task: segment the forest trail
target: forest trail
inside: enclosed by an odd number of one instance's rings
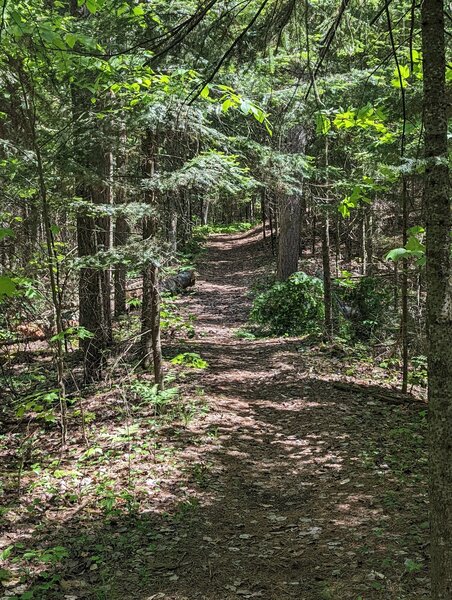
[[[158,591],[149,598],[224,600],[244,598],[315,600],[323,599],[424,598],[422,582],[404,579],[404,559],[411,558],[402,532],[417,531],[425,518],[424,490],[417,475],[405,476],[403,488],[391,465],[395,454],[400,468],[404,468],[404,452],[396,436],[387,433],[405,422],[413,409],[376,402],[369,396],[335,390],[327,374],[315,372],[319,359],[298,351],[299,341],[292,339],[242,340],[233,334],[246,320],[250,305],[247,294],[254,279],[265,271],[269,253],[262,244],[260,230],[242,234],[211,237],[199,264],[199,277],[195,293],[179,302],[191,314],[195,313],[197,337],[189,346],[210,364],[198,379],[205,391],[209,412],[188,427],[191,442],[183,452],[190,474],[187,500],[183,502],[181,516],[171,528],[171,544],[160,553],[159,564],[168,566],[167,586],[154,579]],[[416,584],[416,594],[401,595],[401,589]]]
[[[195,315],[194,337],[164,340],[165,356],[170,359],[181,352],[197,352],[209,365],[201,370],[168,366],[175,380],[167,385],[181,389],[159,414],[151,402],[137,399],[130,384],[154,385],[149,373],[141,373],[119,385],[94,386],[86,393],[85,406],[92,418],[87,449],[77,417],[72,422],[70,449],[61,457],[57,429],[43,428],[39,444],[47,444],[48,457],[40,470],[24,473],[22,497],[11,487],[5,531],[0,534],[0,548],[16,547],[13,558],[30,552],[39,558],[47,547],[65,555],[51,563],[25,562],[40,589],[33,597],[39,600],[236,600],[247,597],[268,600],[422,600],[428,598],[425,406],[417,403],[391,404],[368,392],[374,367],[362,358],[337,354],[335,349],[293,338],[240,339],[236,333],[246,322],[251,304],[249,288],[274,268],[271,253],[262,240],[262,231],[212,236],[198,262],[199,277],[194,291],[175,300],[183,316]],[[20,438],[12,433],[3,451],[16,482],[15,444]],[[359,370],[352,389],[336,389],[334,381],[350,372],[350,365]],[[10,595],[27,586],[17,578],[9,582]]]

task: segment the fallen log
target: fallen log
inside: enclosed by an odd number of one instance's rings
[[[175,293],[179,293],[184,290],[195,285],[196,279],[194,270],[185,270],[173,276],[166,278],[159,283],[160,291],[164,292]]]
[[[391,404],[397,405],[409,403],[415,403],[426,404],[421,400],[409,394],[404,394],[396,390],[387,389],[387,392],[378,386],[368,385],[361,385],[350,382],[344,382],[336,381],[332,383],[333,387],[341,391],[348,392],[352,392],[360,394],[365,394],[372,397],[377,400]]]

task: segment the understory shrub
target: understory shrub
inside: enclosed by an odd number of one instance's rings
[[[390,288],[382,278],[368,276],[364,276],[355,280],[341,283],[337,289],[337,295],[340,312],[348,325],[347,329],[351,338],[368,340],[382,332],[390,326],[394,316],[391,308],[392,296]]]
[[[317,330],[321,327],[324,312],[323,303],[323,284],[320,279],[308,276],[304,271],[292,274],[287,281],[274,283],[267,291],[256,295],[250,315],[250,321],[262,327],[262,331],[277,335],[303,335]]]

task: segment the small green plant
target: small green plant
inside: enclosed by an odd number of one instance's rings
[[[245,339],[252,340],[256,339],[256,335],[250,331],[244,328],[239,328],[233,332],[233,337],[237,338],[238,339]]]
[[[161,301],[161,308],[160,312],[161,326],[162,331],[168,334],[172,337],[177,333],[185,334],[190,338],[194,337],[195,333],[194,325],[195,317],[194,315],[189,315],[187,319],[180,315],[175,302],[171,298],[164,294]]]
[[[210,234],[225,234],[245,232],[253,228],[254,224],[247,222],[239,222],[226,225],[204,225],[198,226],[194,228],[194,233],[206,236]]]
[[[34,415],[36,418],[48,423],[52,423],[56,422],[57,418],[54,411],[54,407],[60,397],[57,389],[37,392],[24,398],[17,409],[16,414],[18,418],[22,418],[25,415]]]
[[[126,302],[127,307],[131,310],[137,309],[141,307],[142,303],[142,302],[141,298],[137,298],[133,297],[129,299]]]
[[[155,414],[162,414],[168,404],[178,398],[179,394],[179,387],[174,387],[163,390],[159,390],[157,385],[145,380],[135,380],[129,387],[137,399],[144,404],[151,405],[154,407]]]
[[[404,563],[406,571],[409,573],[415,573],[420,571],[423,569],[423,565],[411,559],[406,559]]]
[[[286,282],[277,282],[268,290],[258,295],[254,300],[250,316],[250,321],[261,326],[263,331],[277,335],[303,335],[318,330],[321,325],[323,314],[323,284],[320,279],[309,276],[303,272],[294,273]]]
[[[30,561],[34,561],[42,563],[54,564],[60,562],[63,558],[67,558],[69,554],[68,550],[64,547],[60,546],[56,546],[42,550],[27,550],[22,556],[23,559]]]
[[[427,387],[428,378],[427,377],[427,356],[416,356],[411,359],[412,370],[408,376],[409,382],[414,385],[418,385],[422,387]]]
[[[189,368],[204,369],[208,367],[208,363],[197,353],[190,352],[187,352],[176,355],[170,362],[175,365],[182,365]]]

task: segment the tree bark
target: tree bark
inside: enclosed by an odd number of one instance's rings
[[[299,249],[300,241],[300,228],[301,210],[300,199],[294,195],[288,195],[283,197],[281,202],[280,217],[280,231],[278,249],[277,280],[284,281],[292,274],[298,270]]]
[[[449,169],[447,165],[448,146],[447,141],[447,102],[445,86],[445,41],[444,2],[440,0],[424,0],[421,11],[424,85],[424,134],[426,166],[424,190],[427,260],[426,270],[427,288],[427,307],[429,402],[429,479],[431,546],[431,580],[433,600],[450,600],[452,596],[452,318],[451,227],[451,207]]]
[[[163,389],[163,364],[161,346],[160,323],[160,298],[158,286],[158,266],[153,262],[146,266],[143,272],[143,286],[141,328],[141,362],[144,368],[150,368],[152,358],[155,382],[159,389]],[[147,132],[142,144],[143,158],[143,176],[149,178],[154,176],[156,165],[155,141],[151,132]],[[156,216],[149,216],[144,219],[143,226],[143,239],[155,238],[157,231]],[[147,203],[155,205],[155,192],[147,191],[144,197]]]
[[[408,337],[408,312],[409,308],[408,303],[408,265],[407,261],[403,261],[402,268],[402,275],[401,298],[402,302],[401,325],[402,359],[402,393],[407,393],[408,387],[408,366],[409,360]],[[408,197],[407,181],[404,175],[402,177],[402,230],[403,228],[402,243],[404,247],[408,239],[408,226],[409,220]]]
[[[82,267],[79,273],[79,325],[91,333],[93,337],[80,339],[80,347],[83,354],[84,382],[91,382],[102,378],[107,342],[105,323],[105,305],[103,301],[103,293],[105,286],[102,282],[102,272],[98,269],[90,267]],[[99,149],[99,139],[97,135],[87,136],[87,127],[91,127],[93,119],[89,118],[92,106],[88,95],[74,86],[71,87],[73,121],[74,155],[82,170],[75,172],[75,195],[95,204],[101,203],[103,199],[101,181],[104,175],[103,164],[103,151]],[[77,234],[78,256],[81,258],[95,255],[99,248],[99,243],[105,242],[103,221],[81,212],[77,217]],[[85,7],[78,7],[76,0],[71,0],[70,10],[73,17],[82,18]],[[97,182],[87,181],[86,171],[97,178]]]
[[[125,177],[127,170],[127,131],[124,123],[122,122],[120,132],[120,148],[116,162],[116,170],[120,178],[116,193],[116,204],[124,204],[127,200],[125,182]],[[115,266],[114,275],[114,312],[116,317],[126,313],[126,276],[127,270],[125,266],[120,264]],[[116,220],[114,231],[114,243],[115,247],[120,247],[126,244],[130,233],[130,229],[126,218],[120,215]]]
[[[330,247],[329,217],[327,213],[324,218],[323,228],[322,243],[323,280],[324,282],[324,331],[326,339],[332,339],[333,335],[332,295],[331,276]]]

